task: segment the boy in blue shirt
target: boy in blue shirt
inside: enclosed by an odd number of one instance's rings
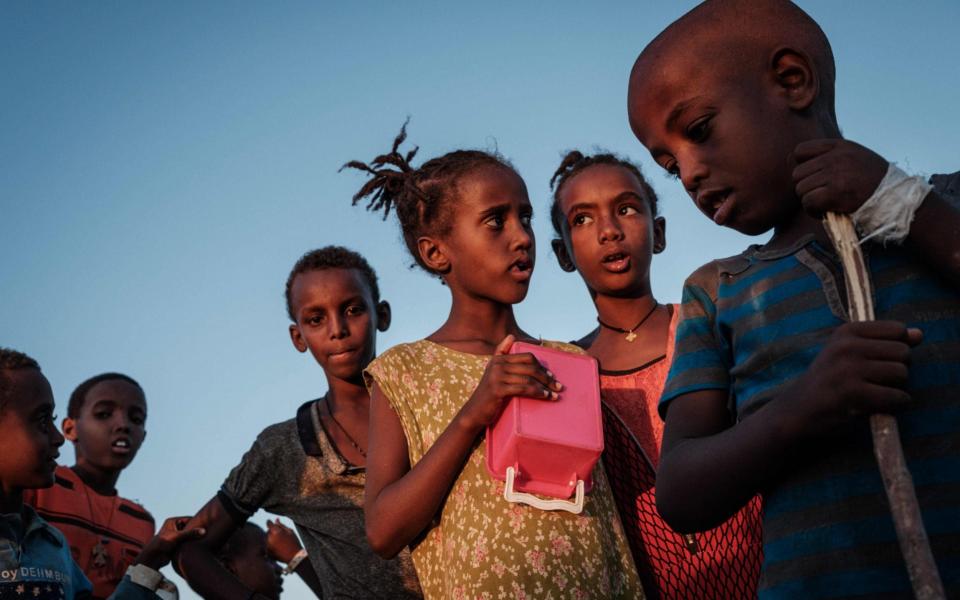
[[[22,499],[24,490],[50,487],[54,482],[54,470],[64,438],[55,426],[53,391],[36,361],[21,352],[0,348],[0,598],[31,598],[35,600],[87,599],[91,597],[91,585],[71,556],[70,548],[62,534],[40,517]],[[202,536],[203,529],[181,530],[187,519],[167,519],[156,537],[146,545],[111,598],[118,600],[156,599],[164,581],[158,570],[169,561],[169,554],[181,541]]]
[[[659,407],[666,424],[657,490],[658,508],[671,525],[684,532],[706,529],[720,523],[756,493],[764,494],[764,562],[760,598],[902,597],[911,590],[872,450],[867,414],[895,413],[929,537],[948,596],[960,596],[960,223],[958,205],[935,192],[920,178],[910,177],[867,148],[842,139],[834,110],[834,61],[828,41],[819,26],[799,8],[783,0],[705,2],[672,24],[643,50],[631,73],[628,104],[631,127],[659,165],[679,179],[700,210],[715,222],[752,236],[774,230],[770,242],[698,269],[685,284],[673,366]],[[877,322],[848,323],[842,268],[818,218],[826,211],[850,214],[860,231],[874,290]]]

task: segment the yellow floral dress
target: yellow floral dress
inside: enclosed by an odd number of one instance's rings
[[[579,516],[563,511],[544,511],[526,505],[510,503],[503,498],[504,483],[493,479],[485,468],[485,441],[480,437],[452,488],[439,516],[412,549],[412,558],[426,599],[528,599],[643,598],[643,593],[615,507],[604,471],[599,462],[593,473],[594,485]],[[427,340],[395,346],[370,364],[364,375],[369,388],[375,381],[400,418],[407,440],[411,466],[416,464],[446,428],[479,383],[489,358],[456,351]],[[565,344],[545,343],[549,346],[580,353],[578,348]]]

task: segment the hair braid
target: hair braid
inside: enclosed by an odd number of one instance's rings
[[[420,148],[415,147],[405,153],[400,152],[400,146],[406,141],[408,118],[395,138],[390,153],[379,155],[368,163],[354,160],[346,163],[340,170],[350,168],[366,172],[371,177],[352,198],[353,205],[357,205],[361,199],[368,198],[366,209],[373,212],[382,211],[385,220],[392,209],[398,214],[405,245],[417,264],[429,272],[429,268],[420,257],[417,241],[422,235],[444,235],[449,231],[451,211],[445,210],[457,197],[457,181],[468,173],[483,167],[496,166],[515,172],[510,164],[499,155],[477,150],[456,150],[427,161],[416,169],[410,164]]]

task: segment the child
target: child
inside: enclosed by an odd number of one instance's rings
[[[656,500],[664,518],[680,531],[704,530],[722,521],[758,492],[764,493],[764,564],[760,589],[761,598],[903,597],[911,590],[871,445],[866,415],[893,411],[947,596],[960,597],[960,398],[958,392],[960,365],[960,224],[957,207],[864,147],[842,139],[834,110],[834,62],[826,36],[809,16],[788,1],[707,1],[671,25],[643,50],[631,73],[628,103],[631,127],[659,165],[678,177],[701,211],[718,224],[752,235],[774,230],[770,242],[698,269],[685,283],[675,358],[660,405],[666,424]],[[842,269],[817,216],[827,211],[850,214],[864,236],[878,322],[847,323]]]
[[[353,200],[372,195],[369,208],[398,211],[405,244],[419,266],[441,278],[452,294],[452,306],[446,324],[422,341],[396,346],[374,361],[365,373],[371,392],[370,459],[365,504],[367,534],[374,551],[390,557],[409,545],[426,598],[576,597],[635,598],[643,596],[601,467],[594,470],[594,486],[580,515],[545,511],[503,501],[503,485],[486,472],[482,434],[510,396],[555,399],[561,387],[531,354],[506,354],[515,339],[531,339],[517,324],[511,307],[526,296],[535,257],[531,207],[524,184],[515,170],[499,157],[481,151],[455,151],[428,161],[415,170],[409,163],[416,151],[401,155],[398,150],[406,135],[404,126],[389,153],[370,164],[348,163],[373,175]],[[547,345],[575,350],[566,344]]]
[[[405,553],[393,560],[383,560],[372,552],[365,537],[362,508],[368,434],[369,399],[360,374],[376,354],[376,332],[386,331],[390,323],[390,304],[381,300],[375,272],[361,255],[340,246],[329,246],[307,253],[295,264],[286,282],[286,297],[292,343],[299,352],[309,351],[323,370],[330,390],[321,398],[301,405],[295,418],[267,427],[227,478],[218,494],[201,509],[192,522],[208,529],[203,541],[183,547],[178,562],[185,578],[197,592],[209,598],[246,598],[252,591],[217,562],[217,549],[260,508],[292,519],[305,543],[309,559],[296,564],[296,571],[319,597],[412,598],[420,596],[409,554]]]
[[[144,440],[147,410],[144,392],[134,379],[120,373],[105,373],[83,381],[71,394],[63,427],[64,436],[74,444],[76,461],[73,467],[57,466],[54,487],[27,491],[24,498],[45,520],[55,525],[67,538],[73,556],[93,585],[95,597],[106,598],[117,587],[133,560],[154,534],[154,519],[141,505],[117,495],[116,484],[121,473],[132,462]]]
[[[755,597],[760,563],[760,517],[757,503],[753,503],[733,520],[704,535],[680,537],[656,513],[653,490],[656,468],[659,463],[663,429],[657,407],[671,361],[677,317],[676,306],[658,304],[650,287],[650,259],[665,248],[665,220],[657,214],[657,196],[635,164],[611,154],[586,155],[574,150],[566,155],[550,182],[555,188],[551,217],[557,237],[552,244],[561,267],[568,272],[579,271],[597,308],[599,327],[576,343],[600,361],[605,418],[605,445],[604,462],[643,583],[648,594],[661,598],[714,598]]]
[[[92,586],[72,557],[64,536],[22,501],[23,491],[53,486],[57,458],[64,438],[55,427],[54,402],[51,388],[35,360],[17,351],[0,347],[0,598],[32,598],[36,600],[53,600],[91,598]],[[136,599],[159,598],[155,591],[165,582],[158,570],[169,561],[169,556],[177,544],[203,535],[203,529],[185,529],[186,518],[171,518],[165,522],[157,536],[148,542],[134,560],[111,598],[120,599]]]
[[[247,588],[271,600],[277,600],[282,592],[282,569],[270,554],[268,550],[267,534],[263,529],[251,522],[246,522],[234,531],[220,549],[218,558],[222,565]]]

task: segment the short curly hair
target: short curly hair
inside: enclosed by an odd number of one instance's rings
[[[10,397],[12,390],[12,381],[9,375],[11,371],[30,369],[40,371],[40,367],[37,361],[31,357],[21,352],[8,348],[0,347],[0,413],[3,412]]]
[[[110,372],[106,372],[89,378],[78,385],[71,394],[68,404],[67,416],[72,419],[79,418],[82,408],[86,400],[86,396],[93,387],[99,383],[106,381],[120,380],[131,384],[139,389],[143,393],[143,389],[139,383],[131,377],[122,373]]]
[[[380,302],[380,294],[377,275],[366,259],[358,253],[342,246],[330,245],[305,253],[295,264],[286,280],[285,295],[287,313],[291,321],[295,323],[296,319],[293,308],[291,294],[294,281],[302,273],[332,269],[353,269],[358,270],[368,284],[375,305]]]
[[[557,236],[562,237],[563,233],[562,226],[565,219],[560,207],[559,195],[565,184],[579,173],[588,168],[595,165],[601,165],[618,166],[626,169],[638,178],[641,189],[653,215],[658,216],[658,198],[652,187],[643,175],[639,166],[627,159],[609,152],[602,152],[592,155],[585,155],[575,149],[568,152],[550,180],[550,186],[554,192],[550,211],[551,221]]]

